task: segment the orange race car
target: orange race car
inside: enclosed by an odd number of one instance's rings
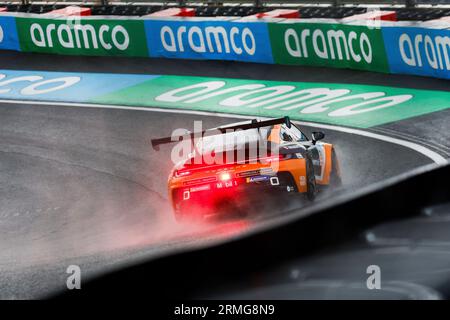
[[[333,144],[317,142],[325,137],[322,132],[313,132],[311,140],[294,124],[290,122],[289,117],[263,121],[253,120],[198,132],[188,132],[181,135],[152,140],[152,147],[157,150],[160,144],[171,143],[179,141],[188,141],[192,151],[183,159],[176,164],[168,178],[168,192],[177,220],[195,216],[216,213],[236,202],[248,201],[250,203],[265,201],[267,195],[273,196],[280,193],[303,194],[310,200],[314,200],[319,186],[332,185],[337,186],[341,184],[341,176]]]

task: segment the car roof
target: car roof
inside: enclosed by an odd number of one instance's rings
[[[226,151],[234,149],[239,149],[248,146],[249,144],[256,143],[260,141],[267,141],[270,134],[274,126],[267,126],[269,127],[256,128],[244,130],[240,130],[232,131],[217,135],[205,136],[199,139],[197,143],[197,147],[207,152],[219,147]],[[225,126],[219,128],[226,128]],[[242,122],[245,124],[246,122]]]

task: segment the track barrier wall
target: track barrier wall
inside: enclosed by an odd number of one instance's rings
[[[355,69],[388,73],[412,74],[446,79],[450,79],[450,24],[444,22],[437,24],[422,23],[410,24],[390,22],[349,22],[327,19],[262,19],[258,20],[241,18],[186,18],[74,17],[45,17],[34,14],[6,13],[0,15],[0,49],[28,52],[94,56],[116,56],[219,60],[291,65],[305,65]]]

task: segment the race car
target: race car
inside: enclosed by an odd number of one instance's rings
[[[267,195],[273,196],[281,193],[302,194],[310,201],[314,200],[320,186],[340,186],[341,176],[338,162],[333,144],[318,142],[324,138],[324,132],[313,132],[310,140],[288,117],[262,121],[253,120],[197,132],[187,132],[181,135],[150,140],[154,149],[159,151],[159,145],[188,140],[192,148],[191,152],[174,166],[168,178],[168,191],[176,219],[181,220],[195,216],[212,214],[237,201],[240,202],[248,200],[265,201]]]

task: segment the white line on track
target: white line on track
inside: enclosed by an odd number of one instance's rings
[[[62,106],[86,108],[112,109],[141,111],[185,114],[209,116],[217,117],[243,119],[251,119],[257,117],[260,119],[267,119],[262,117],[254,116],[200,111],[177,109],[150,107],[139,107],[118,105],[95,104],[66,102],[22,100],[0,100],[0,103],[9,104],[49,105],[50,106]],[[424,155],[440,165],[448,163],[450,161],[439,154],[419,144],[408,141],[379,134],[358,129],[351,128],[317,123],[298,121],[292,121],[304,126],[314,127],[363,136],[399,145],[413,150]]]

